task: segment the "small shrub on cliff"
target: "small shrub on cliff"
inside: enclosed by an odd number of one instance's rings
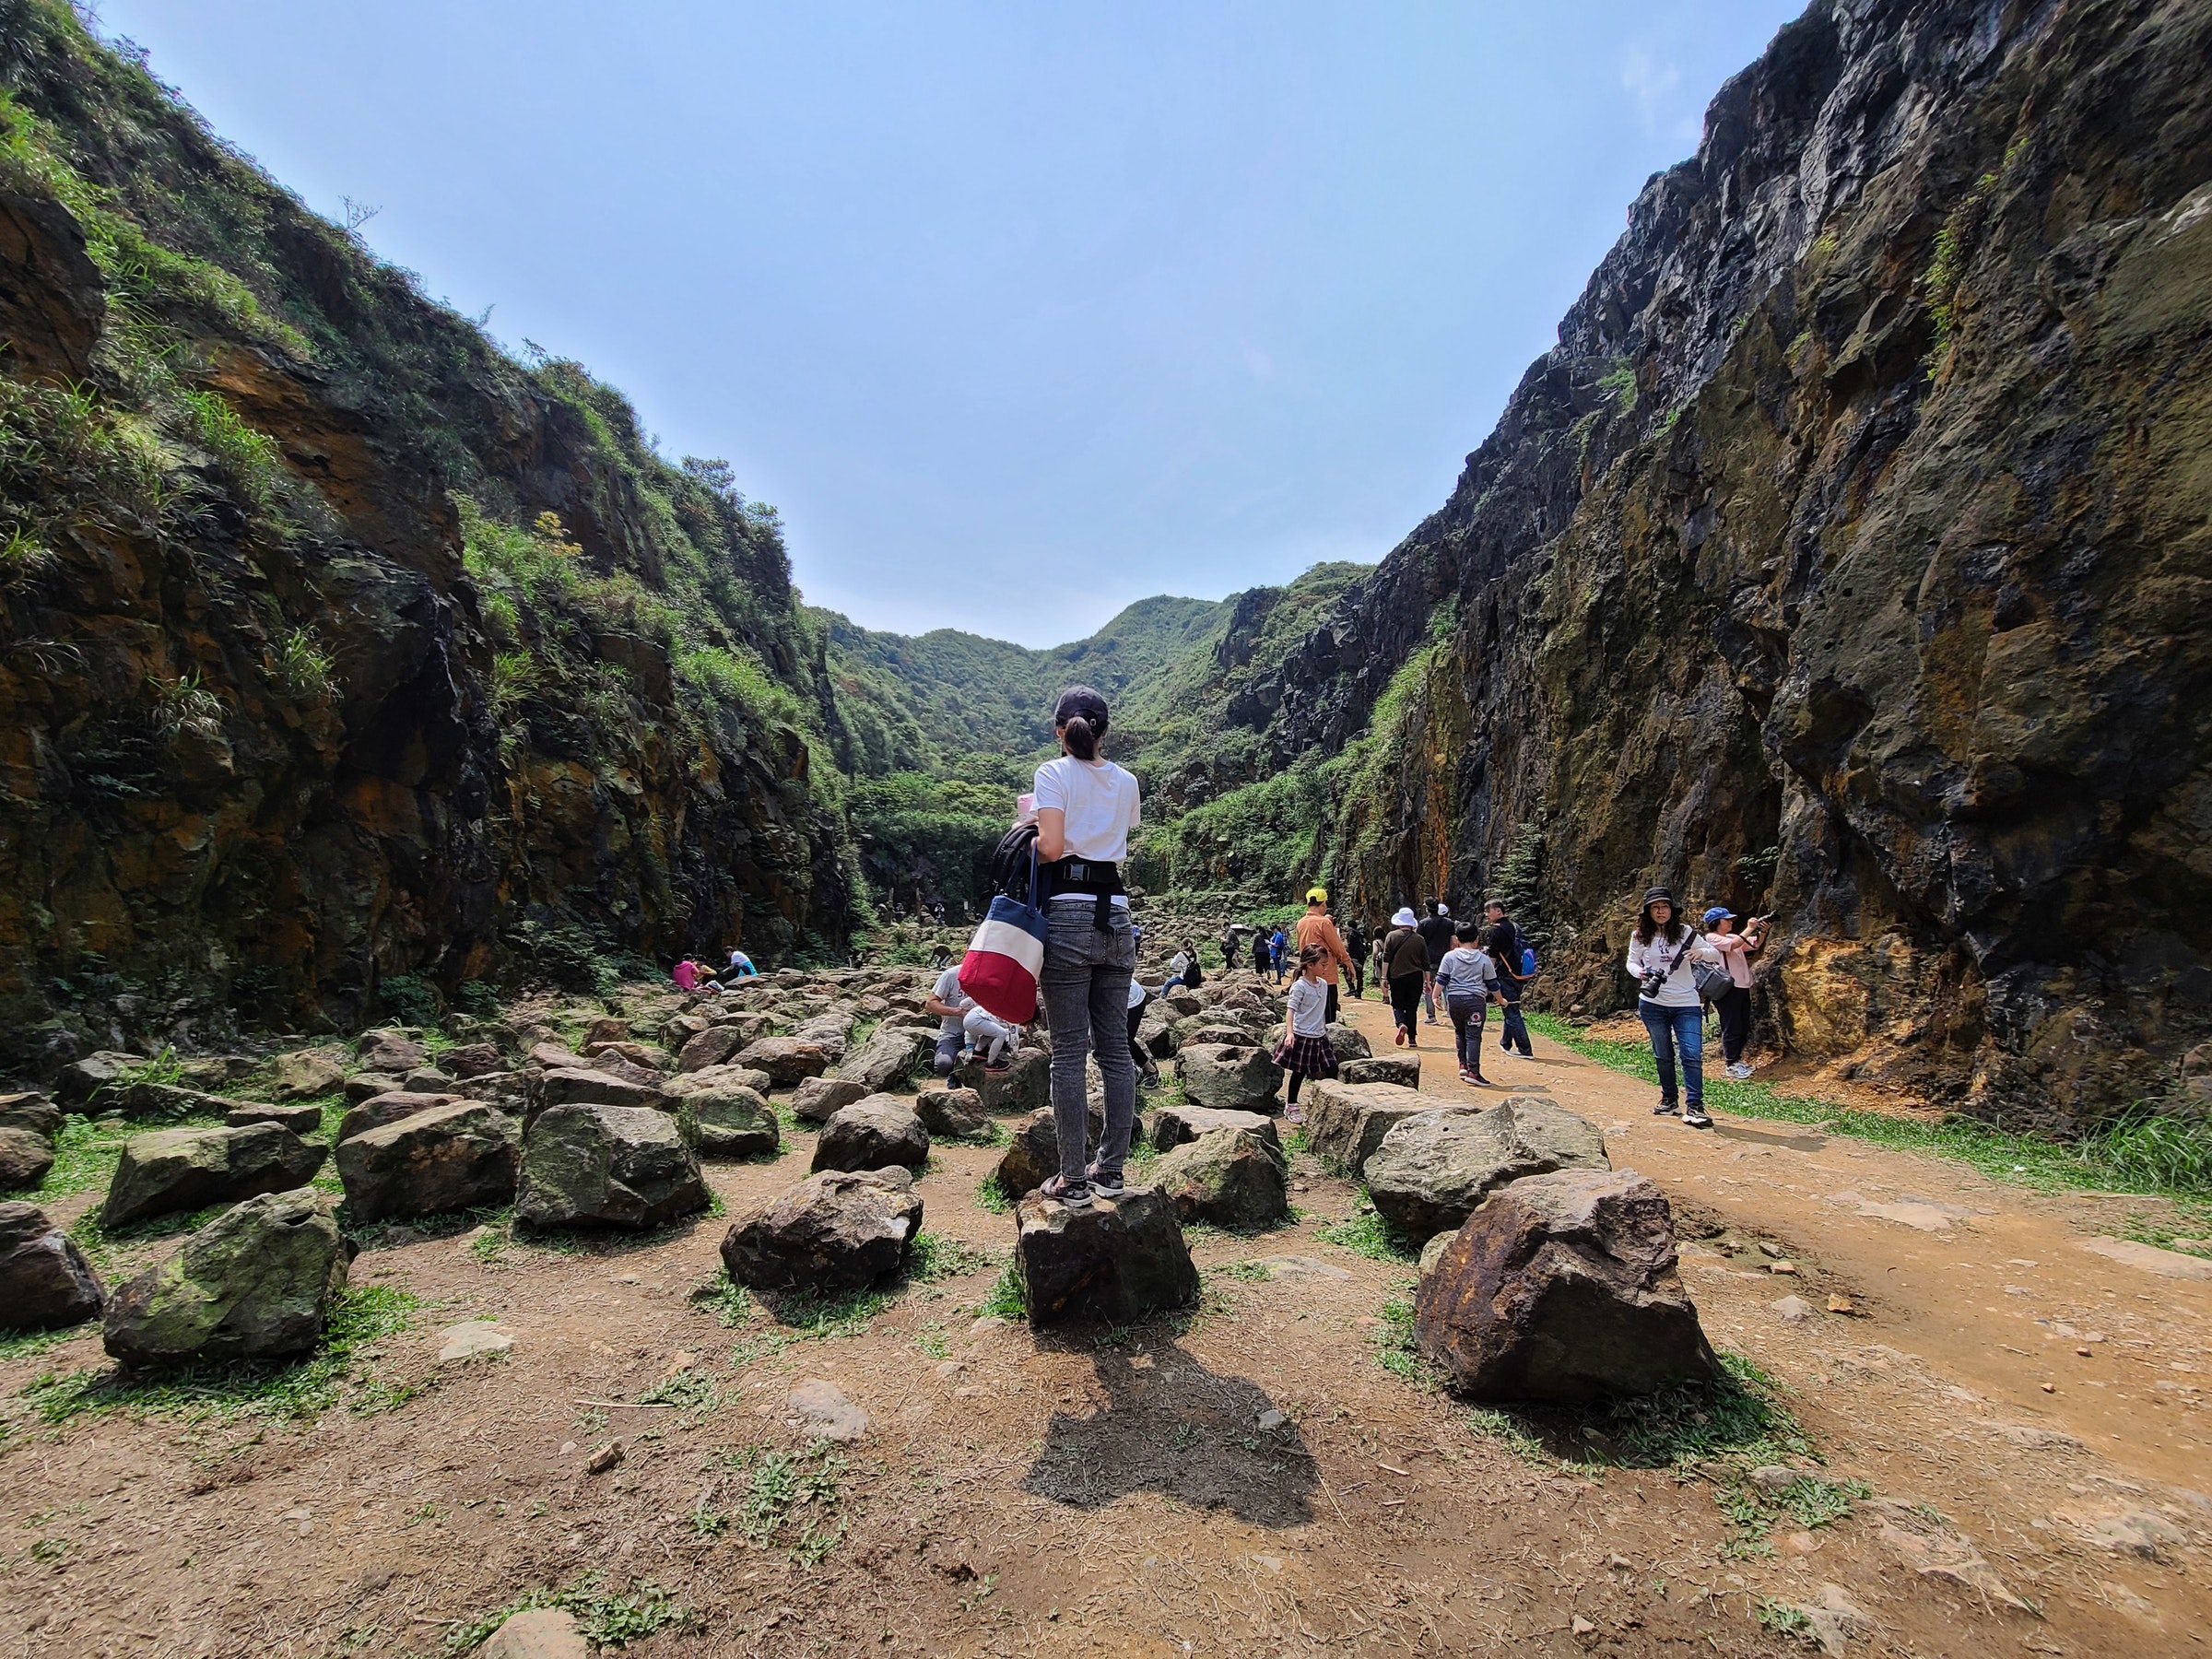
[[[224,706],[218,697],[202,685],[200,674],[195,669],[171,681],[149,677],[147,683],[155,701],[149,721],[158,737],[172,742],[186,735],[210,741],[221,737]]]
[[[440,998],[434,986],[419,975],[389,975],[379,982],[377,989],[378,1001],[385,1014],[404,1025],[426,1027],[435,1025],[440,1014]]]
[[[276,641],[274,651],[277,677],[282,685],[296,698],[312,700],[326,696],[334,689],[332,676],[334,658],[322,648],[320,637],[312,627],[289,629]]]
[[[264,512],[273,512],[278,502],[280,483],[286,476],[276,441],[243,420],[227,401],[213,392],[188,390],[181,393],[181,401],[190,416],[194,438],[216,460],[230,485],[248,504]]]

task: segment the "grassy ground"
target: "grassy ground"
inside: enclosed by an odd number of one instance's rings
[[[2012,1134],[1956,1114],[1936,1118],[1895,1115],[1779,1093],[1765,1083],[1730,1079],[1709,1067],[1704,1092],[1708,1106],[1730,1114],[1804,1124],[1900,1150],[1956,1159],[2000,1181],[2047,1192],[2084,1190],[2166,1199],[2169,1203],[2130,1217],[2128,1233],[2149,1242],[2212,1256],[2212,1125],[2146,1110],[2125,1114],[2095,1135],[2068,1145],[2038,1135]],[[1655,1063],[1647,1043],[1598,1038],[1571,1022],[1533,1011],[1526,1016],[1531,1029],[1616,1071],[1656,1081]]]

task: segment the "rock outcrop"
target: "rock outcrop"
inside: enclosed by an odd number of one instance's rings
[[[1641,1394],[1713,1374],[1717,1364],[1677,1271],[1676,1243],[1667,1200],[1651,1182],[1632,1171],[1566,1171],[1516,1180],[1500,1189],[1468,1218],[1419,1282],[1414,1332],[1423,1354],[1447,1368],[1460,1390],[1477,1399],[1580,1403]]]

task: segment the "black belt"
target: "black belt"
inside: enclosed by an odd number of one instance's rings
[[[1052,894],[1055,898],[1067,891],[1094,894],[1093,927],[1100,932],[1111,932],[1112,900],[1125,892],[1118,863],[1085,860],[1066,857],[1042,867],[1050,879]]]

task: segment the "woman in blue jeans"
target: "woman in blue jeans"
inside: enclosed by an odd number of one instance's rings
[[[1657,1068],[1661,1095],[1654,1115],[1672,1115],[1678,1112],[1676,1063],[1678,1050],[1683,1080],[1682,1122],[1692,1128],[1710,1128],[1712,1124],[1702,1106],[1701,1040],[1704,1014],[1690,964],[1698,959],[1720,966],[1720,954],[1699,932],[1677,917],[1671,889],[1654,886],[1645,892],[1642,908],[1629,947],[1626,967],[1639,983],[1638,1009],[1648,1032]]]
[[[1120,868],[1140,810],[1137,781],[1130,772],[1099,757],[1098,747],[1109,724],[1103,697],[1088,687],[1074,687],[1060,694],[1053,719],[1064,753],[1036,771],[1037,853],[1043,877],[1048,924],[1041,986],[1052,1039],[1051,1092],[1059,1144],[1060,1170],[1040,1191],[1077,1209],[1119,1196],[1135,1116],[1137,1075],[1126,1034],[1126,1012],[1136,948]],[[1104,1131],[1095,1161],[1087,1161],[1086,1059],[1095,1051],[1104,1088]]]

